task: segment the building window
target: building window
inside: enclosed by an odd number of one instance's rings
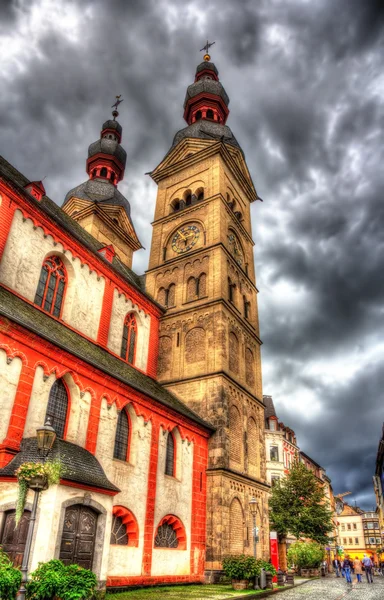
[[[356,537],[355,540],[355,545],[359,545],[359,538]]]
[[[270,449],[270,460],[276,462],[280,461],[279,460],[279,451],[277,446],[271,446]]]
[[[100,171],[100,177],[107,177],[108,171],[107,173],[107,169],[106,167],[102,167]]]
[[[166,451],[165,474],[170,476],[174,476],[175,466],[175,442],[174,437],[172,433],[168,433]]]
[[[347,529],[350,530],[351,530],[351,525],[349,522],[347,525]]]
[[[200,110],[196,112],[195,121],[196,119],[196,121],[201,119],[202,117],[202,113]]]
[[[210,119],[214,119],[214,114],[212,109],[208,109],[206,115],[207,118]]]
[[[128,536],[125,524],[123,522],[122,518],[114,515],[113,517],[110,544],[117,545],[128,545]]]
[[[341,530],[344,531],[345,531],[345,524],[342,524],[341,526]]]
[[[273,488],[280,479],[280,477],[276,475],[272,475],[271,478],[271,485]]]
[[[345,538],[343,538],[343,544],[346,545],[347,543],[347,539]]]
[[[275,420],[270,418],[269,421],[269,429],[273,431],[276,431],[276,425],[277,425]]]
[[[58,438],[64,438],[65,428],[68,409],[68,396],[66,387],[64,383],[60,378],[53,383],[50,391],[48,404],[46,413],[45,420],[49,419],[52,427],[54,428]]]
[[[56,317],[60,317],[61,310],[63,299],[67,278],[66,271],[63,263],[59,257],[52,256],[45,259],[41,270],[40,277],[34,301],[36,305],[40,306],[45,311]]]
[[[249,318],[250,312],[250,301],[247,301],[246,297],[244,296],[243,295],[244,312],[244,316],[247,320]]]
[[[155,548],[176,548],[179,550],[186,550],[186,536],[185,529],[181,521],[175,515],[168,515],[162,519],[158,526],[154,542]]]
[[[124,324],[122,344],[121,351],[121,357],[125,360],[130,364],[134,364],[136,344],[137,332],[137,323],[135,318],[133,314],[129,314],[126,318]]]
[[[234,291],[236,287],[236,284],[231,282],[231,281],[228,277],[228,297],[230,302],[234,302],[234,295],[235,295]]]
[[[119,414],[117,423],[113,457],[120,460],[127,461],[128,459],[129,428],[129,421],[128,417],[127,412],[123,409]]]
[[[349,545],[352,545],[353,541],[352,542],[352,538],[349,538]]]
[[[357,530],[357,524],[355,523],[353,523],[353,529],[356,530]]]

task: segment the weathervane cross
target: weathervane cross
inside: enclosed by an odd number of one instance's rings
[[[215,44],[215,42],[209,43],[208,39],[206,43],[206,44],[200,51],[206,50],[205,51],[207,55],[208,53],[208,51],[210,47],[214,44]]]
[[[119,99],[121,98],[121,94],[117,96],[116,97],[116,101],[112,106],[112,108],[116,108],[116,111],[118,107],[121,102],[123,102],[123,99]]]

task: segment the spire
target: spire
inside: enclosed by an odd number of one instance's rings
[[[188,87],[184,104],[184,119],[190,125],[201,119],[225,125],[229,112],[228,106],[229,102],[229,98],[219,80],[217,67],[211,61],[208,50],[215,42],[207,42],[201,51],[205,50],[204,61],[197,66],[194,83]]]

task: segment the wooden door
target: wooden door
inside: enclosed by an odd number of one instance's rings
[[[62,534],[59,558],[66,564],[75,564],[88,569],[92,569],[97,523],[97,513],[89,507],[81,505],[74,505],[66,509]]]
[[[0,544],[15,566],[21,566],[24,552],[30,517],[30,512],[25,510],[17,527],[15,527],[15,511],[6,511],[0,540]]]

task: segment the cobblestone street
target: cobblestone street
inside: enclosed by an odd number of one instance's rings
[[[384,577],[374,577],[374,584],[367,584],[366,579],[360,584],[348,585],[343,578],[338,579],[333,576],[325,579],[319,579],[283,593],[279,597],[283,600],[341,600],[345,598],[352,600],[384,600]]]

